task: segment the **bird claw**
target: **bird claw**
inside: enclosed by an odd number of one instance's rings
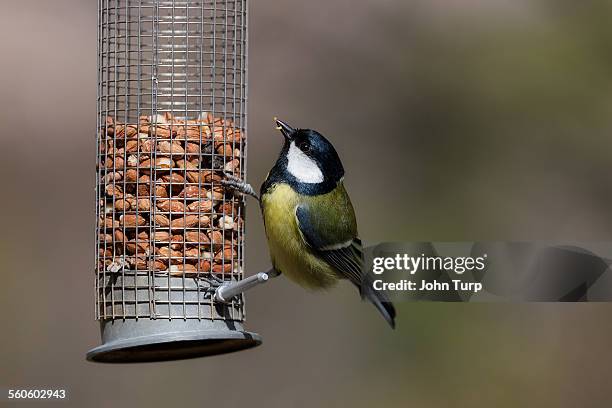
[[[223,173],[226,180],[222,180],[221,182],[223,183],[224,181],[226,182],[230,181],[232,182],[241,183],[243,182],[240,178],[229,172],[224,171]]]
[[[243,194],[249,195],[255,198],[259,201],[259,196],[255,192],[252,186],[239,178],[230,173],[224,172],[225,179],[220,181],[221,184],[226,187],[239,192]]]

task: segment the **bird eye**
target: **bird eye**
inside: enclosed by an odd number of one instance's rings
[[[309,143],[307,142],[303,142],[298,145],[299,149],[305,153],[310,153],[311,151],[311,147]]]

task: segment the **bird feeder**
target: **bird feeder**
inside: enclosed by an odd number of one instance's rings
[[[244,198],[222,185],[224,175],[229,174],[244,180],[246,176],[247,78],[247,0],[164,1],[158,0],[98,0],[97,176],[96,198],[95,314],[101,325],[102,345],[87,353],[87,360],[102,362],[137,362],[170,360],[225,353],[257,346],[262,342],[259,336],[244,329],[245,305],[243,296],[239,291],[224,299],[214,295],[220,285],[244,279]],[[251,279],[267,279],[261,274]]]

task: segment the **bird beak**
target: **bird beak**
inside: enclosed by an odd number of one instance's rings
[[[284,136],[286,140],[290,141],[293,139],[294,135],[296,132],[296,130],[283,121],[276,119],[276,129],[280,131]]]

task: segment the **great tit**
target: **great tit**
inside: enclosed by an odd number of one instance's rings
[[[352,204],[343,184],[344,168],[334,147],[324,136],[314,130],[294,128],[277,119],[277,128],[284,137],[284,144],[278,160],[268,175],[260,190],[260,201],[273,268],[301,286],[310,289],[327,289],[341,279],[347,279],[359,289],[361,296],[371,302],[379,311],[391,327],[395,327],[395,309],[384,293],[373,290],[370,277],[363,270],[362,244],[358,236],[355,213]]]

